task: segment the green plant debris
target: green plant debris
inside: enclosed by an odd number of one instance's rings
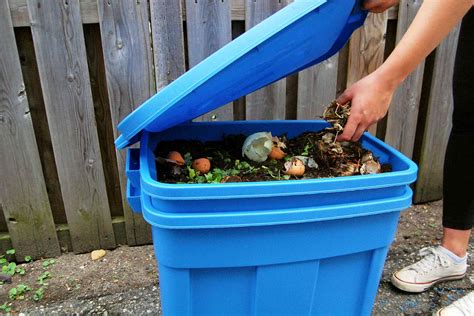
[[[1,305],[0,306],[0,311],[8,313],[12,310],[11,307],[11,305],[7,302],[6,302]]]
[[[14,262],[6,262],[2,267],[2,273],[9,274],[7,275],[13,276],[16,272],[16,263]]]
[[[37,302],[43,299],[44,295],[45,292],[44,287],[41,287],[35,291],[33,296],[33,300]]]
[[[23,276],[23,274],[24,276],[26,272],[24,267],[17,267],[16,269],[16,273],[18,273],[18,274]]]
[[[49,271],[44,271],[37,277],[37,283],[41,286],[33,291],[31,285],[20,283],[13,287],[8,292],[8,296],[11,301],[23,300],[28,298],[37,302],[43,299],[47,284],[48,286],[47,280],[51,279],[52,275]],[[18,275],[22,276],[26,274],[26,266],[33,261],[31,256],[25,256],[24,260],[28,264],[19,265],[15,262],[11,262],[9,261],[16,253],[15,249],[10,249],[6,251],[4,255],[0,255],[0,266],[4,274],[11,276]],[[0,307],[0,312],[10,313],[14,307],[11,302],[5,302]],[[56,263],[56,259],[49,259],[42,262],[42,267],[47,268]]]
[[[55,259],[48,259],[50,260],[45,260],[42,264],[43,267],[46,268],[54,264],[55,264],[56,260],[55,262]]]
[[[25,298],[25,294],[30,291],[31,291],[31,288],[27,285],[23,284],[19,284],[15,287],[10,289],[9,294],[9,298],[12,300],[22,300]]]
[[[37,278],[37,282],[38,284],[44,286],[42,285],[47,285],[46,280],[51,278],[51,273],[49,271],[45,271]]]

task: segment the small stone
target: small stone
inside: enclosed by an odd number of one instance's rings
[[[97,260],[105,256],[106,252],[105,250],[101,249],[97,250],[95,250],[91,252],[91,259],[93,260]]]
[[[10,275],[2,273],[0,273],[0,281],[4,281],[2,282],[7,283],[9,284],[12,283],[12,277]]]

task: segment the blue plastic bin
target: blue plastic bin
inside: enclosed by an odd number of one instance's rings
[[[141,212],[152,227],[154,245],[159,268],[162,307],[164,315],[340,315],[369,314],[372,308],[388,248],[394,237],[400,211],[410,206],[412,193],[408,185],[416,180],[416,165],[404,156],[367,133],[362,139],[363,146],[373,152],[382,162],[392,164],[393,172],[373,175],[291,181],[211,184],[167,184],[158,182],[154,151],[160,141],[181,139],[220,140],[226,135],[270,131],[274,135],[287,134],[290,138],[307,131],[318,131],[328,125],[320,121],[267,121],[184,123],[196,117],[285,76],[328,58],[342,47],[354,29],[362,24],[366,15],[353,0],[297,0],[224,47],[156,94],[125,119],[118,127],[122,134],[115,143],[119,149],[140,141],[140,148],[129,149],[127,157],[127,198],[134,211]]]
[[[373,175],[291,181],[213,184],[166,184],[157,181],[154,151],[159,141],[179,139],[220,140],[225,135],[240,133],[249,134],[264,130],[276,135],[287,132],[292,137],[306,131],[320,130],[327,125],[323,121],[252,121],[246,122],[195,123],[181,125],[159,133],[144,132],[140,149],[129,149],[127,167],[130,203],[152,226],[154,246],[159,267],[162,304],[164,315],[368,315],[372,308],[387,251],[395,234],[400,211],[410,206],[412,193],[408,185],[416,179],[416,165],[401,154],[368,134],[363,136],[361,143],[384,163],[391,163],[393,172]]]

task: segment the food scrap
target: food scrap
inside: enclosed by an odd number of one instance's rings
[[[158,180],[167,183],[222,183],[321,178],[373,174],[392,171],[390,165],[382,165],[378,159],[358,142],[337,142],[337,136],[342,132],[350,114],[350,104],[342,105],[333,100],[324,111],[323,118],[332,125],[318,132],[308,131],[290,139],[286,134],[275,136],[270,132],[266,131],[245,135],[225,135],[222,141],[213,141],[203,142],[196,140],[180,140],[160,142],[155,153],[157,158]],[[192,157],[207,157],[192,160]],[[185,154],[183,159],[180,152]],[[159,157],[168,157],[164,159]]]

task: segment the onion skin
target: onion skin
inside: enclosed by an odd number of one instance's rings
[[[195,159],[192,163],[192,168],[198,171],[202,174],[205,174],[209,172],[210,171],[211,165],[210,161],[206,158],[198,158],[200,159]]]

